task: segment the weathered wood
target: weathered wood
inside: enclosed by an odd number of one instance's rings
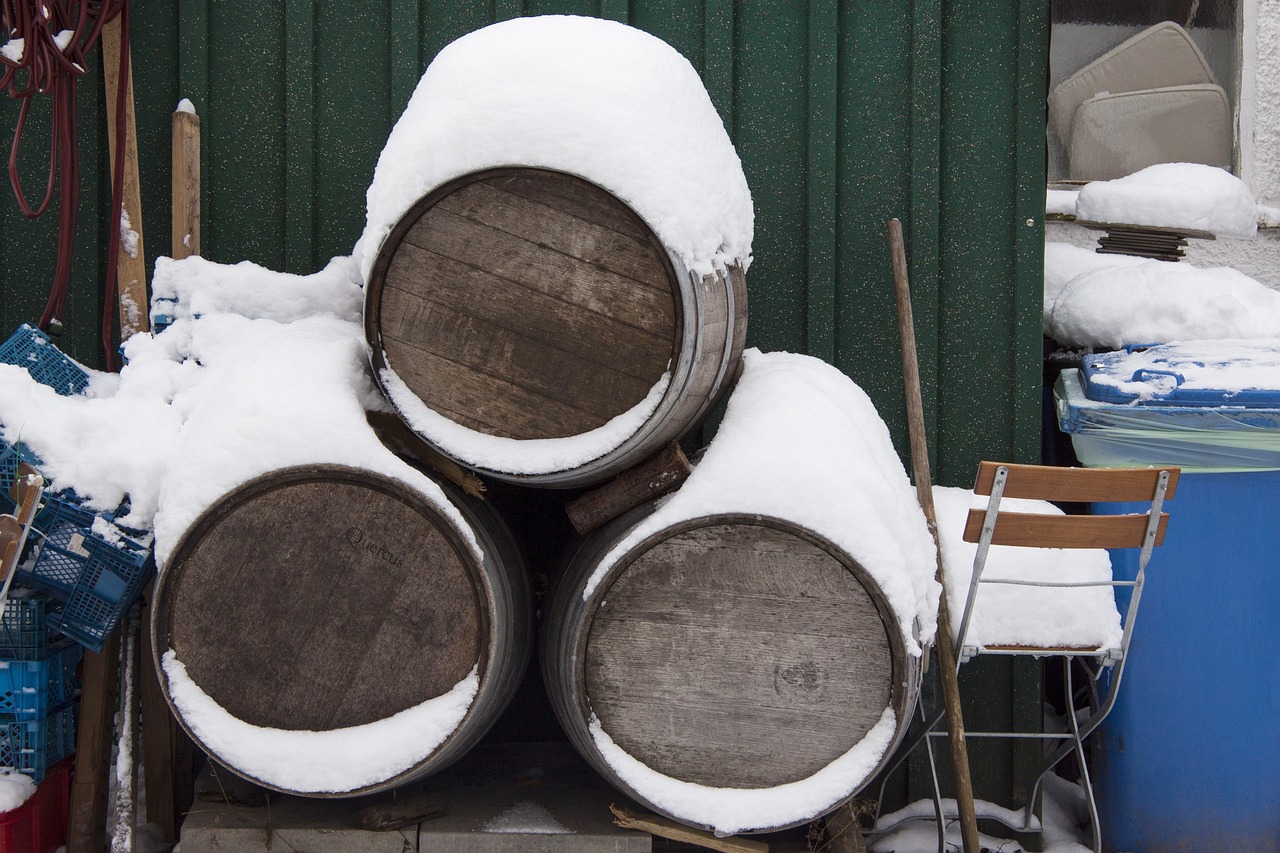
[[[917,497],[934,542],[936,554],[936,579],[945,591],[946,577],[934,506],[921,386],[904,240],[901,222],[896,218],[890,220],[887,227],[904,377],[904,395],[908,413],[909,437]],[[964,853],[979,853],[980,847],[972,783],[964,730],[947,596],[940,597],[936,641],[943,696]]]
[[[468,719],[431,755],[394,781],[408,781],[455,756],[488,728],[514,692],[527,656],[529,634],[526,577],[509,535],[491,511],[450,492],[450,499],[471,528],[467,535],[431,498],[384,476],[344,466],[317,465],[274,472],[237,489],[208,509],[183,536],[158,584],[153,629],[157,654],[172,648],[194,682],[232,715],[254,725],[294,730],[328,730],[376,722],[449,691],[475,668],[481,684]],[[474,535],[485,558],[479,561],[467,539]],[[388,779],[360,791],[370,793],[394,783]]]
[[[915,699],[916,669],[879,587],[852,558],[828,541],[789,522],[757,516],[725,515],[691,520],[657,532],[624,552],[587,595],[585,586],[600,562],[647,514],[638,510],[588,535],[573,556],[546,612],[542,652],[549,697],[572,742],[592,765],[630,796],[645,800],[603,760],[587,727],[593,716],[619,747],[653,770],[679,780],[716,787],[762,789],[812,776],[860,742],[890,707],[900,724],[894,743],[904,734]],[[870,767],[866,779],[851,781],[850,796],[877,771]]]
[[[136,242],[126,249],[122,222],[122,242],[117,258],[117,284],[121,338],[126,339],[136,333],[149,331],[149,302],[144,244],[142,230],[141,192],[135,119],[132,66],[126,53],[122,55],[122,16],[117,15],[103,25],[102,36],[103,76],[106,96],[106,115],[110,157],[113,164],[117,156],[117,105],[121,80],[121,59],[125,60],[123,117],[125,122],[124,135],[124,166],[122,184],[123,212],[136,236]]]
[[[481,499],[485,491],[485,484],[480,478],[440,454],[407,427],[398,416],[386,412],[366,412],[366,418],[382,442],[398,455],[411,461],[419,466],[425,466],[451,482],[473,498]]]
[[[670,492],[686,480],[693,468],[677,442],[671,442],[659,453],[605,485],[593,490],[566,504],[565,510],[576,531],[584,535],[633,508]]]
[[[767,843],[734,837],[718,837],[710,833],[694,830],[656,815],[646,814],[638,815],[629,810],[611,804],[610,809],[614,816],[614,823],[622,828],[646,832],[660,837],[725,853],[768,853],[769,847]]]
[[[430,192],[402,217],[380,249],[366,289],[365,329],[378,382],[387,385],[382,370],[388,366],[426,407],[470,430],[519,441],[574,437],[599,428],[643,402],[666,375],[667,386],[651,415],[600,457],[556,471],[535,474],[489,469],[470,458],[464,444],[436,443],[442,454],[501,479],[557,486],[591,485],[636,465],[695,426],[736,377],[745,340],[746,279],[737,265],[697,280],[679,266],[649,227],[617,197],[573,175],[531,168],[503,168],[465,176]]]
[[[372,831],[391,831],[400,829],[442,816],[446,811],[445,797],[434,790],[415,794],[386,803],[379,803],[365,807],[355,814],[355,825],[360,828]]]
[[[112,633],[102,651],[97,653],[85,651],[82,667],[82,686],[77,734],[76,762],[70,797],[70,818],[67,842],[67,853],[102,853],[106,845],[105,827],[108,807],[107,798],[113,739],[113,721],[116,701],[119,657],[119,631]]]
[[[1118,515],[1066,515],[1007,512],[998,513],[992,536],[991,544],[1028,547],[1085,549],[1098,548],[1140,548],[1144,542],[1148,519],[1145,514]],[[986,515],[986,509],[969,509],[963,539],[969,542],[979,542]],[[1159,519],[1155,545],[1162,545],[1169,516],[1163,512]]]
[[[594,713],[618,745],[649,767],[674,778],[715,787],[771,787],[809,777],[846,752],[876,724],[892,700],[892,653],[884,623],[868,591],[827,551],[788,532],[758,525],[726,524],[689,529],[647,549],[612,584],[594,617],[587,646],[584,689]]]
[[[1154,496],[1161,471],[1168,471],[1169,477],[1165,498],[1174,499],[1180,471],[1176,468],[1071,468],[982,461],[975,479],[975,494],[990,496],[997,468],[1004,466],[1009,470],[1002,495],[1014,498],[1032,498],[1062,502],[1150,502]]]
[[[172,176],[171,183],[172,210],[171,223],[171,257],[178,259],[200,254],[201,238],[201,205],[200,119],[194,112],[174,111],[172,118],[171,147]]]

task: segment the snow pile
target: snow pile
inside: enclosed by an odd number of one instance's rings
[[[784,519],[816,531],[850,554],[874,579],[886,597],[908,650],[916,656],[935,633],[939,588],[934,579],[936,553],[915,493],[883,423],[866,393],[839,370],[813,357],[784,353],[763,354],[753,348],[744,354],[744,368],[716,436],[692,474],[677,492],[625,536],[601,561],[582,594],[587,598],[623,555],[654,532],[690,519],[718,513],[748,513]],[[857,789],[874,770],[894,739],[898,722],[892,708],[886,708],[880,720],[860,742],[815,775],[793,783],[761,789],[710,788],[659,774],[622,750],[594,717],[589,728],[598,750],[620,778],[643,798],[676,817],[726,833],[792,824],[821,814]]]
[[[1116,349],[1127,345],[1186,340],[1256,338],[1274,337],[1280,326],[1280,293],[1229,267],[1204,269],[1181,263],[1147,260],[1138,264],[1102,266],[1074,277],[1056,294],[1046,322],[1045,333],[1064,345]],[[1050,285],[1050,276],[1046,275],[1046,296]]]
[[[627,203],[688,269],[701,275],[735,260],[749,264],[753,226],[753,207],[741,164],[696,71],[686,59],[660,39],[620,23],[584,17],[550,16],[513,19],[475,31],[450,44],[433,59],[382,151],[367,197],[367,223],[354,253],[366,281],[381,245],[394,225],[424,194],[456,177],[497,166],[532,166],[571,173],[597,184]]]
[[[1272,391],[1280,387],[1280,337],[1267,340],[1237,341],[1222,340],[1193,342],[1153,347],[1108,358],[1106,371],[1092,373],[1089,384],[1098,388],[1110,388],[1139,402],[1148,401],[1168,394],[1176,388],[1183,392],[1222,392],[1221,402],[1230,406],[1233,397],[1242,392],[1259,390]]]
[[[1065,646],[1118,648],[1123,630],[1111,587],[1047,588],[995,584],[980,586],[965,645],[1023,645],[1037,647]],[[983,578],[1069,582],[1111,581],[1112,577],[1110,557],[1103,549],[1039,549],[993,545],[989,551]],[[987,497],[975,496],[971,489],[934,487],[935,508],[947,581],[948,604],[954,631],[958,634],[972,578],[976,544],[963,541],[963,532],[969,508],[986,508]],[[1001,501],[1001,511],[1059,514],[1063,513],[1048,502],[1007,498]]]
[[[345,792],[386,781],[409,769],[428,757],[462,722],[480,684],[475,669],[448,692],[375,723],[325,731],[301,731],[259,727],[233,717],[204,692],[187,674],[185,667],[170,649],[161,658],[175,706],[200,742],[221,761],[256,780],[282,789],[304,792]]]
[[[0,769],[0,812],[9,812],[19,807],[36,792],[36,784],[32,778],[9,769]]]
[[[1108,181],[1093,181],[1081,188],[1076,204],[1076,215],[1080,220],[1206,231],[1221,237],[1252,238],[1257,234],[1258,206],[1247,185],[1241,179],[1218,167],[1185,163],[1166,163],[1151,166],[1124,177]]]
[[[1047,240],[1044,252],[1043,316],[1046,334],[1049,334],[1049,319],[1056,299],[1069,282],[1082,274],[1104,268],[1129,267],[1145,263],[1147,259],[1128,255],[1100,254],[1092,249],[1080,247],[1070,243]]]
[[[481,828],[481,832],[508,834],[573,834],[573,831],[558,822],[545,806],[531,801],[521,801],[511,806],[502,813],[484,824]]]

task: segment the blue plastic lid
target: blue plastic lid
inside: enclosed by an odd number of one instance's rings
[[[1087,355],[1082,360],[1080,371],[1085,397],[1094,401],[1127,405],[1192,407],[1280,408],[1280,341],[1203,341],[1184,344],[1168,344],[1129,348],[1123,351]]]

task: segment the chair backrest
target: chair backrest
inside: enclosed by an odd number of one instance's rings
[[[980,464],[974,490],[976,494],[990,496],[996,489],[1002,498],[1023,498],[1065,502],[1143,502],[1149,504],[1174,497],[1180,471],[1176,468],[1140,469],[1066,468],[991,462],[985,461]],[[996,515],[989,544],[1031,547],[1069,548],[1135,548],[1144,546],[1149,520],[1147,514],[1052,515],[1001,511]],[[970,509],[963,538],[969,542],[980,542],[988,513],[986,509]],[[1160,512],[1153,546],[1162,543],[1169,514]],[[1167,482],[1161,495],[1160,485],[1162,473],[1167,473]],[[998,471],[1003,468],[1006,472],[1003,483],[998,482]]]

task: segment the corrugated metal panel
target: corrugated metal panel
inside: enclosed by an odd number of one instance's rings
[[[942,0],[853,0],[788,4],[749,0],[494,0],[490,5],[429,0],[388,5],[187,0],[135,0],[134,42],[147,245],[153,254],[168,250],[169,114],[180,97],[191,98],[203,120],[203,254],[305,274],[350,251],[363,226],[364,197],[379,151],[427,62],[449,41],[488,22],[523,14],[591,14],[630,22],[667,40],[698,68],[741,154],[756,203],[755,261],[750,272],[752,345],[809,352],[839,365],[872,394],[904,452],[906,446],[896,325],[884,229],[887,218],[901,217],[907,232],[927,412],[938,477],[946,482],[964,483],[980,457],[1036,458],[1039,432],[1039,322],[1044,74],[1047,51],[1044,4],[1005,0],[975,6]],[[79,357],[93,359],[107,193],[99,76],[94,70],[81,92],[85,195],[67,344]],[[4,260],[2,324],[9,328],[38,314],[52,266],[54,221],[20,222],[11,200],[0,206],[0,259]],[[12,127],[14,109],[0,105],[5,127]]]

